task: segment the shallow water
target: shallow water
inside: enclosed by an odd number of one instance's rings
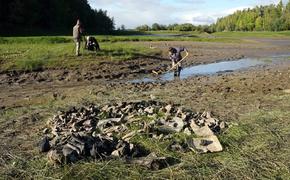
[[[247,58],[246,58],[234,61],[227,61],[215,63],[208,64],[204,65],[200,65],[192,66],[184,68],[181,72],[180,79],[185,79],[193,76],[200,75],[212,75],[217,73],[221,73],[232,72],[237,70],[244,69],[252,67],[259,65],[265,64],[266,62],[262,60]],[[146,82],[165,81],[169,81],[174,80],[174,77],[173,72],[169,72],[160,75],[154,78],[152,77],[145,77],[131,81],[129,82],[136,83]]]
[[[170,38],[172,37],[196,37],[195,35],[185,34],[142,34],[138,35],[128,35],[131,36],[142,36],[151,37],[149,36],[156,37]]]

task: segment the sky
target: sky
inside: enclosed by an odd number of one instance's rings
[[[144,24],[151,25],[154,23],[165,24],[165,25],[177,23],[179,24],[186,23],[191,23],[195,25],[202,25],[214,23],[218,18],[231,14],[237,10],[241,10],[247,8],[252,8],[258,5],[276,4],[281,0],[88,0],[92,8],[96,9],[100,9],[107,10],[108,15],[114,18],[116,28],[120,27],[121,25],[125,25],[126,28],[131,29]],[[288,2],[288,0],[283,0],[284,3]]]

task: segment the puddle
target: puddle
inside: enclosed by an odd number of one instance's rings
[[[180,79],[185,79],[193,76],[200,75],[214,75],[212,74],[231,72],[252,67],[259,65],[261,65],[267,63],[263,60],[254,59],[250,58],[245,58],[240,60],[232,61],[227,61],[202,65],[193,66],[184,68],[181,72]],[[135,83],[148,82],[165,81],[169,81],[174,80],[174,77],[173,72],[167,72],[169,73],[162,74],[157,77],[150,77],[150,76],[137,79],[131,81],[129,82]]]
[[[186,34],[140,34],[138,35],[128,35],[131,36],[139,36],[143,37],[141,36],[145,37],[143,36],[150,37],[158,37],[167,38],[182,37],[197,37],[196,35]]]
[[[181,73],[180,79],[185,79],[192,76],[197,75],[210,75],[218,73],[221,73],[232,72],[236,70],[247,68],[263,64],[266,62],[250,59],[240,59],[242,60],[221,62],[204,65],[200,65],[184,68]],[[165,73],[165,74],[161,76],[161,80],[165,80],[165,81],[169,80],[173,80],[173,72],[169,72],[171,73]]]

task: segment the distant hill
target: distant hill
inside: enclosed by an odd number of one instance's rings
[[[39,0],[0,0],[0,35],[34,35],[57,34],[64,35],[70,33],[73,26],[78,18],[80,18],[87,33],[100,33],[102,34],[111,32],[114,28],[113,18],[108,17],[106,11],[102,10],[96,10],[92,9],[86,0],[45,0],[47,1]]]
[[[252,9],[248,9],[236,11],[235,13],[217,20],[216,24],[213,24],[215,31],[277,31],[290,30],[290,1],[284,6],[281,0],[277,5],[272,4],[267,6],[259,6]]]

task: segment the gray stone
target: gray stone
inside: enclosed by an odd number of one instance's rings
[[[185,127],[184,132],[186,135],[191,135],[192,134],[190,130],[188,129],[190,128],[186,128]]]
[[[171,126],[174,130],[176,132],[181,132],[183,130],[184,124],[184,123],[182,119],[177,117],[174,117],[167,125]]]
[[[116,157],[120,157],[121,155],[120,150],[114,150],[111,154],[111,156]]]
[[[213,126],[217,125],[217,120],[213,118],[207,118],[209,119],[205,119],[205,125],[209,126]]]
[[[218,133],[217,129],[224,128],[225,124],[211,117],[211,113],[207,112],[194,114],[193,112],[179,108],[173,105],[166,105],[162,103],[154,101],[140,101],[142,102],[122,103],[104,106],[101,109],[96,106],[88,106],[80,108],[72,108],[65,112],[61,112],[50,121],[50,125],[52,128],[51,134],[55,135],[53,139],[49,142],[54,150],[49,152],[51,159],[57,159],[51,161],[62,162],[74,162],[83,157],[90,156],[97,158],[102,158],[110,156],[120,158],[144,157],[144,159],[138,159],[142,164],[151,169],[160,169],[167,166],[168,162],[166,157],[158,157],[153,154],[145,157],[149,152],[144,153],[140,156],[140,152],[146,149],[139,149],[137,144],[131,144],[129,140],[137,134],[146,134],[151,138],[155,138],[161,141],[173,141],[176,133],[183,132],[189,136],[194,133],[198,137],[185,142],[184,141],[178,144],[172,144],[171,150],[186,152],[188,147],[196,152],[219,152],[222,148],[217,138],[211,129]],[[153,119],[150,123],[143,119],[143,114]],[[166,115],[160,119],[156,113],[158,110]],[[134,132],[127,129],[133,125],[139,127]],[[97,120],[101,117],[104,117],[108,119]],[[195,118],[190,121],[189,118]]]
[[[219,141],[217,137],[215,135],[211,135],[213,136],[198,138],[189,139],[187,143],[189,148],[195,152],[200,153],[205,153],[210,152],[212,153],[217,152],[221,152],[223,150],[222,146]]]
[[[192,129],[195,134],[199,137],[206,137],[214,135],[214,134],[211,129],[207,126],[202,126],[204,127],[199,127]]]
[[[166,113],[170,114],[173,108],[172,105],[168,104],[170,105],[165,106]]]
[[[149,114],[153,114],[154,112],[154,108],[152,107],[148,107],[144,109],[144,112]]]
[[[177,132],[176,129],[169,125],[161,125],[163,126],[158,126],[156,129],[157,131],[161,133],[166,134],[176,133]]]
[[[92,125],[92,120],[87,120],[83,122],[83,125],[89,127],[93,126]]]

